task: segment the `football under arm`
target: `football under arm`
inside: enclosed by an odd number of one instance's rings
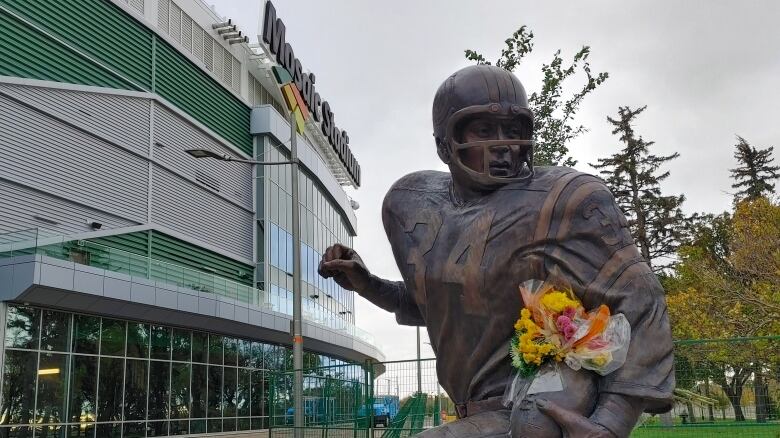
[[[395,314],[397,322],[402,325],[420,326],[424,326],[425,324],[418,307],[409,293],[403,281],[392,281],[383,279],[371,274],[369,284],[365,291],[357,291],[360,295],[379,307],[387,311]]]

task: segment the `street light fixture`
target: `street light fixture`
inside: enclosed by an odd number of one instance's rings
[[[241,159],[203,149],[190,149],[185,151],[195,158],[210,158],[223,161],[244,163],[263,166],[291,164],[292,217],[293,257],[293,294],[294,298],[293,313],[293,325],[292,329],[294,381],[293,386],[294,408],[294,437],[302,437],[304,423],[303,392],[303,377],[302,373],[303,363],[302,303],[301,262],[300,220],[299,201],[299,168],[300,164],[297,153],[297,141],[296,122],[293,114],[291,112],[289,121],[291,130],[290,139],[290,161],[267,162]]]

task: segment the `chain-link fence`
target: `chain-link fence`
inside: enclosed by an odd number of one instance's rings
[[[759,438],[780,438],[780,336],[770,337],[702,340],[683,340],[675,342],[675,371],[676,375],[675,404],[670,414],[652,416],[644,415],[631,437],[717,437],[721,436]]]
[[[706,438],[713,437],[780,438],[780,336],[773,337],[703,340],[685,340],[675,342],[675,362],[677,383],[674,407],[670,413],[662,415],[644,415],[631,436],[645,438]],[[304,370],[304,437],[365,437],[402,438],[415,435],[424,430],[455,419],[454,405],[437,382],[435,359],[425,359],[315,368]],[[292,371],[272,376],[270,399],[272,407],[270,436],[293,436]]]

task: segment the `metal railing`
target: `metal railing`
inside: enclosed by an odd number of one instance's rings
[[[159,260],[85,240],[74,240],[66,236],[58,235],[38,229],[31,229],[10,233],[0,234],[0,259],[22,255],[37,254],[90,266],[135,277],[143,278],[198,291],[210,293],[278,312],[291,315],[293,306],[292,299],[228,279],[215,274]],[[308,301],[303,311],[304,320],[316,323],[362,340],[372,345],[376,345],[374,336],[359,328],[318,304]]]

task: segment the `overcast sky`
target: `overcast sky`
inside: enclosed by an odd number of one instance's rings
[[[435,90],[449,74],[469,64],[463,57],[464,48],[474,49],[495,60],[506,38],[523,23],[535,33],[534,52],[516,72],[529,94],[541,85],[541,64],[549,62],[558,48],[567,61],[582,45],[590,45],[593,72],[608,71],[611,78],[584,101],[577,120],[591,130],[569,146],[580,171],[593,172],[588,164],[621,148],[605,118],[616,114],[619,106],[648,106],[635,128],[646,140],[655,140],[654,154],[680,153],[680,158],[666,167],[672,173],[662,187],[667,194],[686,194],[686,212],[719,212],[729,208],[731,190],[728,169],[734,167],[733,151],[736,133],[761,148],[780,144],[780,90],[780,1],[670,0],[634,2],[619,1],[458,1],[275,0],[274,5],[287,28],[286,37],[305,69],[316,74],[318,92],[331,104],[337,126],[348,131],[352,150],[362,166],[362,188],[348,193],[360,203],[356,248],[374,274],[390,279],[401,279],[381,224],[380,206],[387,189],[401,176],[420,169],[446,169],[435,154],[429,110]],[[373,333],[390,361],[415,357],[415,329],[397,326],[393,316],[358,298],[356,313],[358,325]],[[259,27],[264,0],[205,0],[251,36]],[[423,356],[433,355],[425,344]]]

